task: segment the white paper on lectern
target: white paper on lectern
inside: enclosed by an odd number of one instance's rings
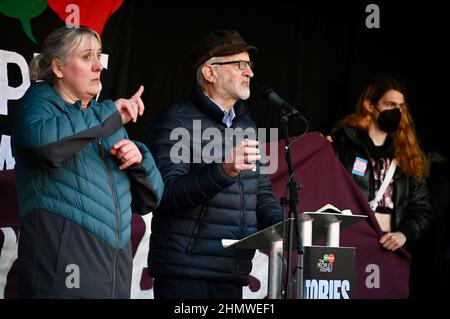
[[[240,240],[226,239],[222,239],[222,246],[225,248],[227,248],[233,245],[239,241]]]
[[[341,210],[331,204],[327,204],[316,211],[312,213],[339,213],[345,215],[353,215],[352,211],[349,209],[345,209]]]

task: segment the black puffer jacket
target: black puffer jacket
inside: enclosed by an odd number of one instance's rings
[[[424,234],[427,226],[430,214],[430,206],[427,187],[425,183],[419,182],[415,178],[406,176],[397,168],[393,178],[393,193],[394,211],[391,228],[395,231],[399,231],[405,234],[408,243],[417,239]],[[350,127],[344,127],[333,136],[333,146],[339,159],[369,201],[375,197],[373,169],[371,162],[370,139],[366,132]],[[359,176],[351,173],[355,159],[357,156],[368,160],[367,167],[364,176]],[[392,143],[389,136],[386,143]]]
[[[226,126],[222,123],[224,113],[196,86],[190,99],[180,101],[169,106],[154,123],[148,142],[165,183],[165,190],[161,206],[153,215],[149,259],[149,272],[152,277],[180,277],[232,282],[244,285],[248,284],[254,250],[241,250],[233,248],[222,248],[221,239],[241,239],[282,220],[283,214],[274,196],[268,176],[259,174],[259,166],[256,171],[242,171],[237,178],[231,178],[225,172],[220,162],[224,156],[223,143]],[[232,123],[234,128],[256,128],[240,101],[234,105],[236,116]],[[213,157],[220,160],[210,163],[205,162],[205,158],[199,159],[199,153],[214,145],[217,147]],[[176,163],[171,159],[171,151],[183,149],[186,162]],[[204,130],[208,128],[220,132],[213,142]],[[205,133],[200,145],[198,140]]]

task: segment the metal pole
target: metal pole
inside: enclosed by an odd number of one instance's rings
[[[302,239],[303,246],[312,246],[312,239],[313,219],[303,220],[300,223],[300,235]],[[304,299],[304,284],[303,286],[304,281],[303,277],[304,263],[304,255],[299,253],[298,258],[297,267],[298,265],[297,274],[297,299]]]
[[[296,252],[298,257],[303,254],[303,244],[299,235],[299,226],[297,212],[297,206],[299,198],[298,194],[299,184],[296,183],[295,178],[295,171],[292,164],[291,154],[289,146],[289,135],[288,122],[289,114],[282,117],[283,128],[284,132],[285,150],[285,158],[288,169],[288,180],[287,185],[289,197],[285,199],[284,204],[289,207],[289,218],[292,219],[288,227],[288,231],[285,237],[287,237],[287,254],[286,258],[287,264],[285,289],[283,299],[292,299],[294,291],[295,283],[292,279],[292,266],[291,266],[293,254],[294,246],[296,246]]]
[[[282,257],[283,247],[283,239],[278,241],[273,241],[271,244],[269,258],[269,265],[268,296],[269,299],[281,299],[281,289],[282,267],[282,261],[283,255]]]
[[[333,247],[339,247],[340,243],[340,221],[334,221],[336,222],[332,222],[327,225],[327,233],[326,246]]]

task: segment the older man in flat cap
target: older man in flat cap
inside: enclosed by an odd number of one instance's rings
[[[283,220],[283,213],[274,196],[268,176],[261,173],[260,166],[261,155],[257,146],[255,123],[251,119],[242,101],[249,98],[253,63],[249,58],[258,52],[255,47],[247,44],[236,30],[216,30],[196,44],[191,56],[196,73],[197,82],[189,98],[172,104],[156,119],[149,136],[148,143],[165,183],[165,193],[159,208],[153,215],[148,264],[150,276],[154,277],[154,295],[156,299],[242,299],[242,286],[248,285],[254,251],[222,247],[221,239],[241,239]]]

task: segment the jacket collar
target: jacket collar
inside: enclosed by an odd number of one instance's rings
[[[222,125],[225,126],[223,122],[224,112],[207,96],[206,96],[198,85],[194,85],[191,95],[191,99],[200,112]],[[245,106],[242,101],[238,100],[233,106],[236,116],[233,120],[233,123],[237,121],[240,118],[249,114],[248,110]]]
[[[42,96],[47,99],[51,101],[63,112],[67,114],[74,110],[74,108],[79,109],[81,108],[81,100],[77,100],[74,104],[65,101],[53,87],[53,86],[46,82],[39,82],[32,85],[36,86],[37,92],[42,92]],[[97,102],[93,98],[89,103],[89,106]]]
[[[390,135],[388,135],[384,144],[380,147],[375,146],[372,140],[366,131],[362,130],[352,127],[344,127],[344,131],[350,140],[356,144],[364,148],[367,153],[372,158],[388,157],[393,158],[394,156],[394,146],[392,138]]]

